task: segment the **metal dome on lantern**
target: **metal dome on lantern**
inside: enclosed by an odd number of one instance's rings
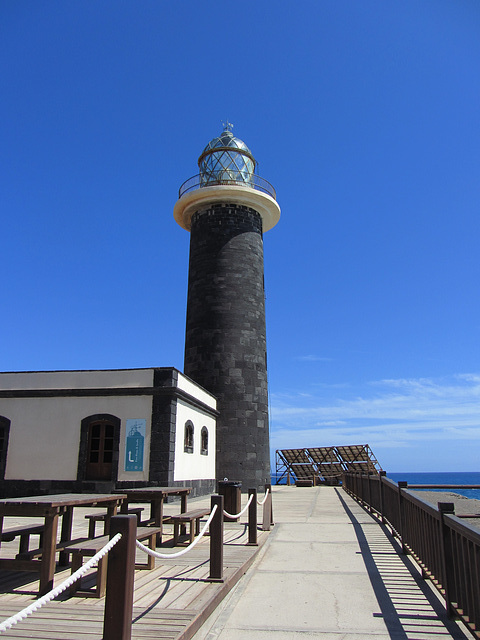
[[[174,208],[174,216],[179,225],[190,231],[192,214],[205,203],[224,202],[226,197],[232,203],[242,203],[252,207],[260,213],[263,223],[263,231],[269,230],[279,221],[280,209],[276,201],[276,191],[269,182],[255,173],[257,163],[251,151],[243,141],[233,135],[231,129],[233,125],[227,121],[221,134],[210,141],[205,147],[198,160],[200,173],[186,180],[179,189],[179,199]]]
[[[217,184],[234,183],[238,182],[248,184],[252,184],[256,162],[251,152],[244,142],[234,136],[231,130],[233,125],[227,121],[221,135],[213,139],[205,148],[198,160],[200,172],[200,181],[202,186]]]

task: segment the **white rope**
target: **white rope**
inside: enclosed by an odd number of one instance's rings
[[[2,633],[10,628],[36,611],[59,595],[79,579],[94,565],[109,552],[114,545],[121,539],[122,534],[117,533],[100,551],[62,583],[39,599],[18,613],[5,620],[0,626],[0,633]]]
[[[242,510],[237,514],[233,515],[224,510],[223,511],[224,516],[232,518],[237,518],[243,515],[247,510],[249,506],[252,501],[254,494],[252,493],[249,498],[248,501],[243,510]]]
[[[258,505],[262,506],[265,503],[269,493],[270,489],[268,488],[267,487],[263,500],[259,501],[257,500]]]
[[[212,510],[207,521],[202,529],[199,534],[189,546],[179,552],[171,553],[166,554],[154,551],[150,549],[137,540],[136,545],[139,549],[143,551],[149,555],[161,559],[168,559],[180,557],[192,549],[201,539],[204,535],[207,529],[210,524],[217,509],[217,505],[214,505]]]

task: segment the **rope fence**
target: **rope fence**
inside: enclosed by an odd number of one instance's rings
[[[198,535],[189,546],[182,550],[178,552],[172,553],[161,553],[150,549],[137,540],[136,543],[137,548],[143,551],[149,555],[156,558],[163,559],[168,559],[180,557],[190,551],[201,539],[204,535],[211,522],[212,521],[217,509],[217,505],[214,505],[207,521],[202,529]]]
[[[254,496],[253,497],[253,493],[249,498],[247,503],[243,509],[237,514],[233,515],[224,510],[223,511],[223,515],[230,518],[234,519],[239,517],[241,516],[247,511]]]
[[[10,617],[0,624],[0,633],[2,633],[35,612],[43,606],[55,598],[72,585],[79,579],[114,547],[118,543],[122,536],[119,532],[96,554],[79,569],[63,582],[39,599],[13,616]]]
[[[263,500],[258,500],[257,498],[257,503],[259,506],[263,506],[267,499],[269,494],[270,490],[271,489],[267,488]]]

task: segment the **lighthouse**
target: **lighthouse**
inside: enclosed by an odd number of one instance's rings
[[[264,270],[263,234],[274,226],[280,218],[280,209],[273,186],[256,173],[256,160],[245,143],[232,134],[232,126],[227,122],[221,134],[209,142],[198,159],[199,173],[182,184],[174,210],[174,218],[181,227],[190,232],[190,247],[184,373],[217,397],[216,480],[240,481],[244,491],[270,483],[270,470]]]

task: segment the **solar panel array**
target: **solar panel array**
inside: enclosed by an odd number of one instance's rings
[[[351,445],[347,446],[336,446],[312,448],[276,450],[277,483],[286,476],[291,474],[298,480],[312,480],[315,484],[318,482],[337,483],[345,471],[360,471],[364,473],[376,474],[382,469],[368,445]]]

